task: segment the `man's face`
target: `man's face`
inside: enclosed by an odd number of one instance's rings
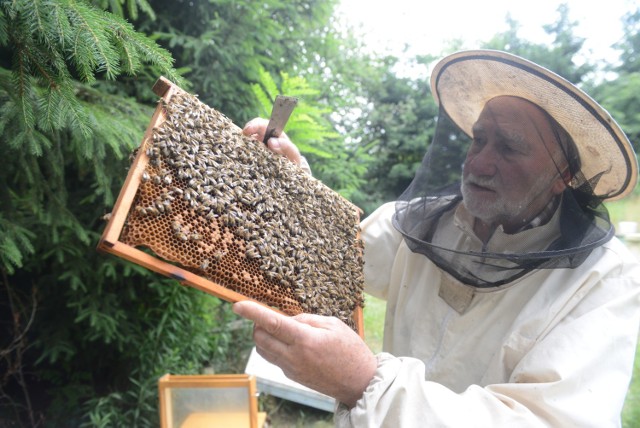
[[[466,208],[474,216],[489,225],[502,224],[507,231],[520,228],[538,214],[550,201],[553,196],[561,192],[566,187],[551,156],[558,160],[560,149],[547,119],[537,107],[528,101],[515,97],[502,96],[490,100],[485,106],[473,128],[473,142],[467,154],[463,170],[462,194]]]

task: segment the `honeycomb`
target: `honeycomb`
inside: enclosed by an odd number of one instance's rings
[[[244,136],[239,128],[221,113],[203,103],[194,95],[181,90],[168,100],[161,99],[166,116],[153,130],[152,138],[147,138],[139,150],[145,150],[148,160],[119,239],[127,245],[147,248],[159,257],[231,290],[292,315],[304,312],[337,317],[355,329],[353,314],[356,307],[363,307],[363,274],[362,243],[359,238],[359,213],[352,204],[284,158],[270,151],[261,143]]]

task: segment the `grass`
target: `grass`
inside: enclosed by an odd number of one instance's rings
[[[636,352],[636,358],[634,364],[633,376],[624,405],[622,413],[622,428],[640,428],[640,340]],[[640,190],[636,188],[636,191],[629,197],[622,200],[606,204],[611,218],[614,225],[618,225],[620,221],[634,221],[640,223]],[[640,254],[640,245],[635,244],[633,248],[637,254]]]
[[[611,202],[605,204],[609,212],[612,223],[617,226],[620,221],[634,221],[640,223],[640,186],[635,192],[626,198],[619,201]]]
[[[378,353],[382,351],[385,313],[386,303],[384,300],[378,299],[369,295],[366,295],[364,310],[363,309],[364,321],[365,341],[369,347],[374,353]]]
[[[632,381],[626,398],[622,413],[622,428],[640,428],[640,341],[636,353],[636,356]]]

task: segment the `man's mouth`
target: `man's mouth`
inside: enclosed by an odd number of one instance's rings
[[[491,192],[495,193],[497,191],[491,186],[486,184],[482,184],[474,181],[469,180],[465,182],[465,184],[470,190],[478,192]]]

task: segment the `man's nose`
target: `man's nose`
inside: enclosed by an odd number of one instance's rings
[[[494,176],[497,170],[496,163],[496,155],[490,144],[487,144],[478,151],[470,152],[465,162],[465,168],[467,172],[477,176]]]

